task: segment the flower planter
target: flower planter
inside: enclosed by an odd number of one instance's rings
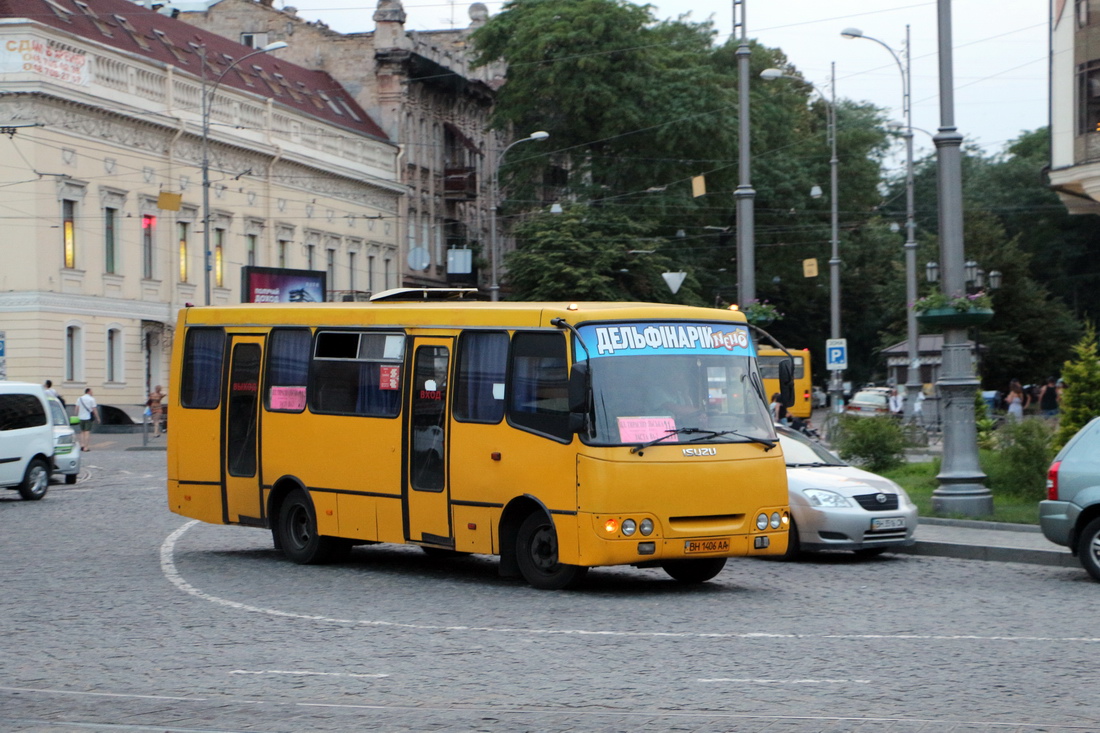
[[[966,327],[977,326],[985,323],[991,319],[994,313],[992,309],[984,308],[975,308],[965,311],[959,311],[951,307],[929,309],[916,314],[916,319],[922,324],[934,328],[957,327]]]

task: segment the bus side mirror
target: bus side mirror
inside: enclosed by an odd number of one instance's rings
[[[589,372],[589,366],[587,362],[577,362],[573,366],[569,376],[568,391],[568,401],[571,432],[577,433],[586,431],[591,410],[591,398]]]
[[[795,402],[793,360],[789,358],[778,361],[778,373],[780,393],[780,398],[783,405],[787,407],[793,406]]]

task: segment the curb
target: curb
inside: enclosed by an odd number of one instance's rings
[[[973,545],[935,541],[917,541],[914,545],[892,549],[893,553],[961,559],[1017,563],[1074,568],[1081,568],[1078,560],[1069,551],[1043,550]]]

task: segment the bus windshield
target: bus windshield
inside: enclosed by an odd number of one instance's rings
[[[599,445],[639,444],[666,437],[663,442],[735,442],[747,440],[775,440],[775,434],[746,329],[741,326],[657,326],[653,323],[603,328],[606,333],[585,333],[602,329],[580,329],[590,350],[594,405],[593,430],[586,442]]]

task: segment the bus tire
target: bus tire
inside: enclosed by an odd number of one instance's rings
[[[350,549],[350,544],[336,538],[321,536],[318,531],[314,507],[307,494],[302,489],[296,489],[287,495],[281,506],[277,526],[277,543],[287,558],[298,564],[321,564],[330,562],[342,554],[341,550],[345,548]]]
[[[721,572],[725,566],[727,557],[715,558],[670,561],[663,563],[662,567],[669,576],[682,583],[697,584],[711,580]]]
[[[558,563],[558,550],[556,532],[550,518],[540,511],[527,516],[518,530],[516,544],[516,559],[522,576],[531,586],[543,590],[559,590],[575,586],[585,577],[588,567]]]
[[[22,481],[17,488],[23,500],[40,500],[46,495],[49,483],[49,466],[42,458],[34,458],[28,464]]]

